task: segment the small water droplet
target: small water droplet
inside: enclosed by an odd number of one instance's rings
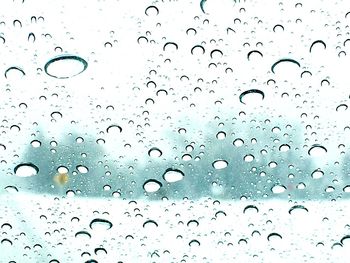
[[[148,220],[144,222],[143,225],[144,228],[150,228],[152,229],[158,227],[158,225],[156,221],[152,220]]]
[[[258,208],[254,205],[249,205],[245,207],[243,211],[244,214],[258,213],[259,212]]]
[[[192,247],[199,247],[200,246],[200,242],[198,240],[194,239],[195,240],[191,240],[189,243],[189,246]]]
[[[107,133],[114,134],[118,134],[122,132],[122,128],[120,126],[116,125],[111,125],[106,129]]]
[[[228,166],[228,162],[225,160],[217,160],[213,162],[212,165],[214,168],[218,170],[226,168]]]
[[[172,183],[183,180],[184,176],[184,173],[182,171],[175,169],[167,169],[163,175],[163,179],[169,183]]]
[[[274,194],[279,194],[285,192],[286,188],[284,185],[276,185],[272,187],[271,190]]]
[[[33,140],[31,143],[32,147],[37,148],[41,146],[41,142],[38,140]]]
[[[153,6],[148,6],[145,10],[145,14],[148,16],[157,16],[159,13],[159,9],[155,6],[151,5]]]
[[[240,147],[243,146],[244,142],[242,139],[238,138],[234,140],[233,143],[236,147]]]
[[[65,54],[67,55],[62,55],[55,57],[51,59],[45,64],[44,69],[47,75],[48,75],[55,78],[63,79],[70,78],[76,76],[80,74],[87,69],[88,65],[88,63],[82,58],[78,56],[74,55],[69,55]]]
[[[162,156],[162,151],[159,149],[155,147],[151,148],[148,152],[148,155],[153,158],[157,158],[161,156]]]
[[[216,138],[219,140],[222,140],[226,138],[226,133],[222,131],[221,131],[216,134]]]
[[[198,227],[199,226],[199,222],[196,220],[189,220],[187,224],[188,227]]]
[[[253,155],[249,154],[247,155],[245,155],[243,159],[245,162],[252,162],[255,158]]]
[[[38,174],[39,170],[39,168],[33,164],[31,163],[24,163],[17,165],[14,169],[15,175],[21,177],[28,177],[33,176]]]
[[[50,116],[55,120],[61,119],[63,116],[61,112],[55,111],[56,112],[52,112]]]
[[[89,169],[85,166],[81,165],[79,165],[75,168],[81,173],[84,174],[88,173]]]
[[[91,221],[89,225],[91,229],[96,230],[109,230],[114,225],[109,221],[105,219],[97,218]]]
[[[286,152],[290,150],[290,146],[287,144],[282,144],[279,148],[280,151],[282,152]]]
[[[144,190],[149,193],[156,192],[162,187],[162,184],[158,181],[154,179],[150,179],[146,181],[143,186]]]
[[[318,169],[317,169],[313,171],[311,175],[313,179],[319,179],[323,177],[324,173],[322,170]]]

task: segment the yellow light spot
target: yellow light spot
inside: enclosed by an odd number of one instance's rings
[[[69,180],[69,175],[66,173],[57,173],[54,177],[53,179],[56,184],[60,186],[64,186]]]

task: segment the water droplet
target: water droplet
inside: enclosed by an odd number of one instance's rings
[[[158,225],[156,221],[152,220],[148,220],[144,222],[143,225],[144,228],[150,228],[152,229],[158,227]]]
[[[4,189],[9,193],[14,194],[12,193],[17,193],[18,192],[18,188],[15,186],[6,186]]]
[[[75,192],[73,190],[70,190],[66,191],[66,196],[70,198],[74,197],[75,196]]]
[[[32,32],[28,34],[28,42],[34,43],[36,39],[35,34],[34,36],[34,32],[33,34]]]
[[[215,216],[216,218],[223,217],[227,216],[225,212],[223,211],[217,211],[215,214]]]
[[[336,109],[337,112],[343,112],[347,110],[348,108],[349,107],[345,104],[341,104],[337,106]]]
[[[22,78],[25,74],[24,70],[18,67],[14,66],[13,66],[9,68],[5,71],[5,75],[4,73],[6,79],[16,80]]]
[[[106,255],[107,254],[107,250],[104,248],[95,248],[94,251],[95,255]]]
[[[15,175],[21,177],[28,177],[36,175],[39,171],[39,168],[33,164],[31,163],[24,163],[17,165],[14,169]]]
[[[81,238],[86,239],[86,238],[90,239],[91,238],[91,234],[89,232],[85,231],[78,231],[75,235],[76,238]]]
[[[45,64],[44,69],[46,73],[47,74],[52,77],[62,79],[70,78],[80,74],[87,69],[88,65],[88,63],[82,58],[78,56],[74,55],[69,55],[65,54],[67,55],[62,55],[55,57],[51,59]]]
[[[234,140],[233,143],[236,147],[241,147],[244,143],[244,141],[242,139],[238,138]]]
[[[216,138],[219,140],[222,140],[226,138],[226,133],[222,131],[221,131],[216,134]]]
[[[182,156],[182,160],[184,161],[188,161],[192,160],[192,156],[189,154],[185,154]]]
[[[198,240],[194,239],[195,240],[191,240],[189,243],[189,246],[192,247],[199,247],[200,246],[200,242]]]
[[[285,192],[286,188],[284,185],[276,185],[272,187],[271,190],[274,194],[279,194]]]
[[[162,151],[159,149],[155,147],[151,148],[148,152],[148,155],[153,158],[156,158],[162,156]]]
[[[63,116],[61,112],[55,111],[56,112],[52,112],[50,116],[55,120],[61,119]]]
[[[285,58],[287,59],[281,59],[274,63],[271,68],[272,73],[276,73],[277,66],[281,64],[281,65],[285,64],[289,65],[290,64],[298,65],[296,66],[300,67],[300,63],[297,61],[293,59]],[[287,68],[283,70],[284,71],[288,70],[287,69]]]
[[[146,181],[143,186],[144,190],[149,193],[156,192],[162,187],[162,184],[158,181],[154,179],[150,179]]]
[[[105,219],[97,218],[91,221],[89,225],[91,229],[96,230],[109,230],[114,225],[109,221]]]
[[[212,165],[214,168],[218,170],[226,168],[228,166],[228,162],[225,160],[217,160],[213,162]]]
[[[268,241],[275,242],[275,241],[278,242],[281,240],[282,240],[282,236],[280,234],[276,233],[270,233],[267,238]]]
[[[323,177],[324,173],[322,170],[318,169],[317,169],[313,171],[311,175],[313,179],[319,179]]]
[[[203,55],[205,52],[205,50],[203,46],[199,45],[196,45],[192,47],[191,52],[192,55]]]
[[[325,190],[325,192],[330,193],[335,191],[335,188],[332,186],[328,186]]]
[[[159,13],[159,9],[155,6],[151,5],[153,6],[148,6],[145,10],[145,14],[148,16],[157,16]]]
[[[301,213],[299,212],[308,212],[308,209],[302,205],[296,205],[292,206],[289,210],[289,214],[298,215]]]
[[[247,155],[245,155],[243,159],[245,162],[252,162],[255,158],[253,155],[249,154]]]
[[[350,185],[346,185],[343,189],[344,192],[346,193],[350,193]]]
[[[342,241],[340,241],[343,246],[345,245],[349,246],[350,244],[350,235],[346,235],[340,240]]]
[[[246,214],[257,213],[259,212],[258,208],[254,205],[248,205],[244,208],[243,213]]]
[[[106,129],[107,133],[114,134],[118,134],[122,132],[122,128],[120,126],[116,125],[111,125]]]
[[[32,147],[37,148],[41,146],[41,142],[38,140],[33,140],[31,143]]]
[[[317,40],[313,42],[310,47],[309,50],[310,54],[312,52],[313,48],[315,48],[319,46],[323,46],[323,49],[326,49],[326,45],[324,41],[320,40]]]
[[[5,246],[12,246],[13,242],[12,244],[12,241],[6,238],[1,240],[1,244]]]
[[[315,145],[312,145],[308,152],[309,155],[313,157],[319,157],[323,156],[327,153],[327,149],[323,146],[318,144],[313,144]]]
[[[167,169],[165,173],[163,175],[163,179],[168,182],[171,183],[178,182],[176,181],[181,181],[184,177],[184,173],[182,171],[175,169]]]
[[[84,174],[88,173],[89,169],[85,166],[81,165],[79,165],[75,168],[81,173]]]
[[[192,226],[197,227],[199,226],[199,222],[196,220],[189,220],[187,224],[188,227],[194,227]]]
[[[253,50],[251,51],[247,54],[247,57],[248,61],[251,60],[252,57],[258,57],[260,58],[261,57],[262,59],[263,55],[260,51],[256,50]]]
[[[265,96],[264,92],[258,89],[249,89],[251,90],[247,90],[241,93],[239,97],[240,102],[247,105],[255,105],[261,103]]]
[[[282,152],[286,152],[290,150],[290,146],[287,144],[282,144],[279,148],[280,151]]]

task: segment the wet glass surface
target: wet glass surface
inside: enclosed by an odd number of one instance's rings
[[[0,262],[296,262],[348,262],[350,239],[350,119],[349,109],[350,1],[269,1],[209,0],[187,1],[99,1],[7,0],[0,3],[0,117]]]

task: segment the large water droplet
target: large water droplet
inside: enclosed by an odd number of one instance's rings
[[[97,218],[91,221],[89,225],[91,229],[96,230],[107,230],[111,228],[112,228],[113,224],[109,221],[105,219]]]
[[[163,175],[163,179],[168,182],[171,183],[175,182],[180,181],[184,178],[184,173],[182,171],[175,169],[167,169],[165,173]]]
[[[225,160],[217,160],[213,162],[212,165],[214,168],[218,170],[226,168],[228,166],[228,162]]]
[[[87,69],[88,65],[87,61],[80,57],[75,55],[61,55],[51,59],[45,64],[44,69],[46,73],[47,74],[52,77],[62,79],[70,78],[80,74]]]
[[[162,186],[162,184],[158,181],[154,179],[150,179],[146,181],[143,186],[144,190],[149,193],[155,192],[159,190]]]
[[[312,145],[308,152],[309,155],[313,157],[319,157],[323,156],[327,153],[327,149],[323,146],[318,144],[313,144],[315,145]]]
[[[15,175],[21,177],[28,177],[36,175],[39,171],[39,168],[33,164],[31,163],[24,163],[17,165],[14,169]]]

